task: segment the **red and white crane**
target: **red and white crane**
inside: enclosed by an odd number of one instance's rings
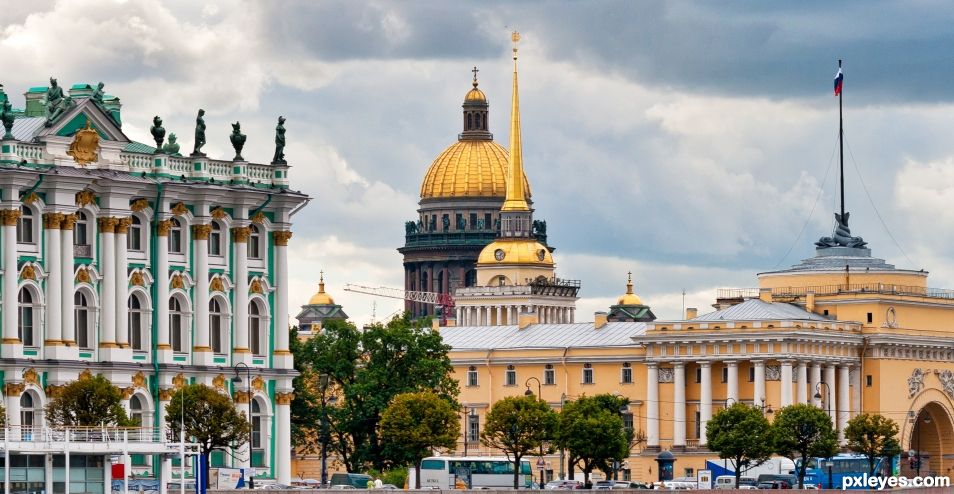
[[[440,307],[441,311],[440,326],[446,326],[448,315],[453,313],[455,302],[451,294],[432,292],[406,290],[388,287],[371,287],[349,283],[344,286],[344,290],[352,292],[416,302],[433,305]]]

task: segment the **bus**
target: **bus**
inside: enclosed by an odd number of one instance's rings
[[[420,486],[425,489],[449,489],[512,488],[513,484],[514,467],[513,462],[505,457],[429,457],[422,460],[420,472],[421,477]],[[530,488],[533,480],[530,462],[522,459],[518,484],[524,488]]]
[[[874,476],[869,470],[868,458],[864,455],[840,454],[829,458],[820,457],[809,459],[804,481],[806,485],[811,484],[823,489],[841,489],[843,477],[863,477],[866,473],[870,476],[886,477],[891,476],[897,471],[899,457],[885,458],[876,458],[875,463]],[[852,485],[850,489],[862,489],[868,487],[856,487]],[[800,459],[797,463],[800,467]],[[829,462],[831,467],[829,472]],[[797,475],[797,470],[793,473]]]

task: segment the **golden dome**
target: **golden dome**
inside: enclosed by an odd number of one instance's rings
[[[552,255],[544,245],[532,239],[500,239],[485,246],[478,257],[477,266],[484,265],[492,266],[499,265],[527,264],[552,267],[554,263]]]
[[[465,96],[465,102],[477,102],[486,103],[487,99],[484,92],[477,88],[475,80],[474,86]]]
[[[643,305],[641,300],[639,296],[634,294],[633,289],[632,277],[630,271],[627,285],[627,289],[626,293],[618,298],[617,305]]]
[[[311,297],[307,305],[336,305],[332,297],[325,292],[325,285],[323,279],[323,270],[320,275],[319,288],[318,292]]]
[[[508,167],[508,153],[506,149],[491,140],[474,140],[468,139],[458,141],[447,148],[433,161],[425,176],[420,189],[420,198],[483,197],[504,197],[506,193],[506,179]],[[531,194],[529,184],[524,175],[525,195],[529,198]]]

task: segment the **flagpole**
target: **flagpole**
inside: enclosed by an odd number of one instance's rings
[[[840,187],[841,213],[842,221],[844,221],[845,215],[844,168],[843,137],[843,117],[842,106],[843,84],[839,94],[839,142],[840,164]],[[841,73],[842,60],[839,59],[838,63],[839,71]]]

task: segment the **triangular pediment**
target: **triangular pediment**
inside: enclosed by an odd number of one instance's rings
[[[101,139],[126,143],[130,142],[129,138],[125,135],[110,113],[101,106],[88,98],[74,100],[75,104],[63,114],[58,117],[51,127],[45,127],[37,135],[38,137],[51,136],[70,137],[86,126],[86,121],[90,122],[92,128],[96,130]]]

